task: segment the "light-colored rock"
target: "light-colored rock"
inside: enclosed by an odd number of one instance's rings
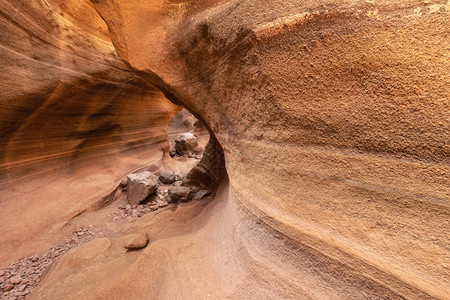
[[[143,172],[131,174],[127,176],[128,181],[127,186],[127,198],[130,205],[135,206],[139,205],[139,203],[146,199],[149,195],[155,192],[157,188],[157,177],[152,173],[148,171],[143,171]]]
[[[22,278],[19,276],[17,275],[10,278],[11,285],[12,284],[16,285],[22,282]]]
[[[159,179],[163,184],[172,184],[175,180],[175,175],[172,171],[168,170],[164,170],[160,172]]]
[[[6,271],[4,270],[0,270],[0,277],[4,276],[6,273]]]
[[[170,142],[169,145],[169,154],[172,158],[173,157],[176,155],[176,150],[173,144]]]
[[[189,187],[179,186],[171,186],[168,190],[168,197],[169,195],[168,201],[169,203],[186,202],[190,200],[190,196],[191,191]]]
[[[149,237],[147,233],[141,233],[143,234],[136,235],[124,246],[125,248],[130,250],[139,249],[146,247],[149,241]]]
[[[185,134],[179,136],[175,141],[175,146],[176,154],[181,156],[186,155],[198,155],[202,153],[203,152],[203,148],[199,145],[195,136],[191,133],[183,133]]]
[[[196,192],[193,197],[192,200],[196,201],[200,200],[206,196],[210,194],[211,193],[207,190],[200,190]]]

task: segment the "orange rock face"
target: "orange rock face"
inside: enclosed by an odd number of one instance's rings
[[[444,298],[449,294],[448,268],[449,196],[449,78],[448,39],[449,5],[444,1],[264,1],[185,1],[181,3],[164,1],[96,0],[94,4],[107,23],[120,56],[144,77],[199,115],[211,129],[224,149],[231,194],[230,204],[235,223],[245,240],[249,256],[262,258],[261,268],[285,277],[285,281],[278,279],[275,285],[293,284],[305,293],[304,297],[320,298],[362,298],[364,294],[383,297]],[[250,217],[267,225],[264,233],[257,233],[249,221]]]
[[[446,1],[386,0],[235,1],[91,0],[105,21],[118,54],[137,74],[163,91],[170,100],[183,105],[203,120],[213,136],[201,163],[191,172],[208,176],[202,181],[218,185],[224,170],[223,152],[228,179],[223,180],[213,203],[205,207],[200,203],[181,205],[175,212],[167,211],[120,229],[121,233],[139,229],[150,234],[153,242],[141,251],[124,254],[122,237],[95,240],[61,258],[32,296],[38,299],[73,299],[124,298],[197,299],[209,297],[221,299],[446,299],[450,293],[448,236],[450,211],[449,158],[449,68],[448,30],[450,5]],[[108,149],[130,149],[127,139],[123,148],[119,147],[111,131],[82,122],[88,141],[82,149],[98,149],[98,156],[77,150],[76,138],[63,139],[69,153],[82,153],[85,160],[68,157],[64,162],[85,162],[87,172],[74,172],[67,166],[55,192],[47,179],[45,191],[38,191],[40,197],[60,196],[63,188],[75,191],[84,185],[70,183],[81,174],[88,184],[93,171],[111,170],[106,179],[120,178],[118,170],[129,169],[133,155],[143,157],[139,147],[115,156]],[[152,129],[150,136],[162,150],[164,137],[157,138],[175,110],[174,106],[147,92],[140,94],[132,80],[125,83],[127,92],[119,104],[129,97],[140,103],[139,113],[128,115],[123,108],[117,110],[133,128]],[[33,139],[27,136],[11,144],[6,137],[3,169],[19,163],[20,148]],[[52,111],[52,105],[70,105],[70,93],[66,94],[65,101],[48,101],[33,110],[42,114]],[[24,128],[33,129],[37,138],[50,130],[37,131],[35,114],[18,122]],[[101,118],[87,108],[80,116],[95,116],[94,121],[119,122],[113,113]],[[105,88],[92,103],[93,107],[102,107],[109,89]],[[45,145],[37,144],[28,155],[38,158],[46,153]],[[104,79],[113,74],[110,63],[102,72],[87,72]],[[2,191],[10,202],[26,189]],[[83,199],[86,194],[77,191],[66,200]],[[28,194],[36,199],[37,184],[33,183]],[[157,111],[145,118],[146,104]],[[100,196],[91,189],[85,190],[89,197]],[[27,74],[33,68],[23,67],[18,74]],[[111,156],[122,163],[111,167]],[[132,74],[124,68],[120,73],[127,78]],[[89,148],[103,139],[109,142]],[[104,176],[94,177],[98,186]],[[15,223],[0,214],[0,220]],[[59,166],[55,162],[41,166]],[[19,168],[16,174],[28,174]],[[13,38],[1,43],[8,46]],[[31,85],[41,84],[33,78]],[[21,177],[13,174],[9,180]],[[91,29],[79,32],[98,32]]]
[[[4,1],[0,3],[1,14],[0,53],[0,222],[1,231],[0,238],[0,266],[30,251],[47,247],[42,238],[56,233],[70,217],[110,192],[127,173],[144,165],[161,164],[166,143],[166,127],[171,118],[179,109],[168,101],[156,88],[146,83],[131,72],[116,54],[105,25],[89,1]]]

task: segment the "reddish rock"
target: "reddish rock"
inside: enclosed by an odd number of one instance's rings
[[[137,235],[134,237],[124,246],[125,248],[130,250],[139,249],[146,247],[149,241],[149,237],[147,233],[143,233],[138,235]]]

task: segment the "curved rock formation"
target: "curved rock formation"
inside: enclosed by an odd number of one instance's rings
[[[174,299],[225,298],[252,299],[446,299],[450,293],[449,270],[449,136],[449,69],[448,28],[450,7],[447,1],[385,0],[315,1],[195,0],[187,1],[91,0],[107,25],[117,52],[137,74],[160,89],[174,103],[182,104],[202,120],[211,132],[214,155],[205,155],[199,165],[212,183],[218,184],[223,173],[222,148],[229,179],[221,182],[215,201],[206,206],[202,202],[181,204],[176,211],[163,210],[136,223],[125,224],[114,237],[95,240],[63,256],[32,295],[37,299],[157,298]],[[151,243],[143,250],[125,254],[123,245],[131,233],[149,232]],[[167,123],[174,106],[154,100],[166,109],[149,127],[154,129]]]
[[[161,166],[164,148],[168,148],[166,133],[168,123],[179,108],[168,101],[159,90],[145,82],[128,69],[116,53],[105,25],[89,1],[76,1],[40,0],[36,1],[1,1],[0,6],[0,20],[2,29],[0,33],[0,91],[0,229],[0,267],[13,260],[32,251],[43,251],[51,245],[51,239],[69,219],[114,189],[122,177],[132,171],[147,165]]]
[[[444,298],[449,294],[448,248],[449,216],[449,81],[448,38],[449,6],[446,1],[281,1],[172,1],[94,0],[94,4],[107,23],[119,54],[139,74],[162,89],[170,99],[180,102],[200,116],[216,136],[224,150],[230,183],[233,224],[247,244],[246,250],[266,271],[276,274],[278,286],[293,284],[298,287],[298,296],[357,298],[369,297]],[[267,224],[264,233],[257,232],[249,219]]]

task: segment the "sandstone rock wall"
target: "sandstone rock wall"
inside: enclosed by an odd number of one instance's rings
[[[449,69],[448,28],[450,7],[447,1],[335,1],[170,1],[94,0],[95,6],[107,23],[119,54],[142,76],[162,89],[168,97],[183,104],[201,117],[216,136],[224,150],[230,186],[233,223],[253,261],[249,265],[257,264],[278,279],[273,283],[278,287],[293,281],[298,296],[316,298],[362,298],[366,295],[383,298],[445,298],[449,293],[448,267],[449,197]],[[256,231],[249,220],[266,224],[264,232]],[[253,280],[246,278],[249,289]]]
[[[169,102],[160,91],[137,77],[117,55],[105,24],[89,1],[81,0],[60,1],[56,0],[16,1],[0,1],[0,207],[0,246],[0,266],[32,250],[36,251],[48,248],[40,237],[52,236],[74,215],[111,191],[126,174],[145,165],[160,165],[167,147],[166,132],[167,124],[179,108]]]

